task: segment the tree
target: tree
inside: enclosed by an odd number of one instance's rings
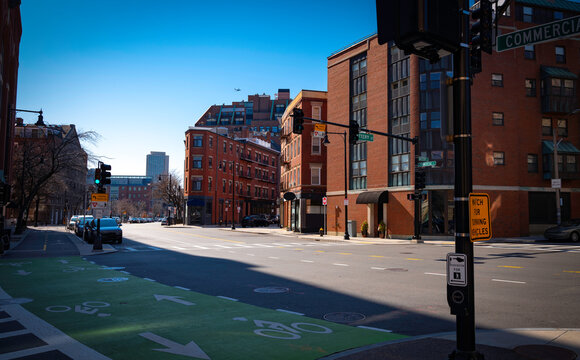
[[[91,155],[81,147],[81,142],[96,142],[98,135],[93,131],[78,133],[74,125],[65,126],[37,124],[38,125],[24,125],[15,127],[14,153],[12,167],[13,178],[12,185],[12,201],[17,207],[17,216],[16,233],[24,231],[31,206],[35,198],[66,194],[70,192],[72,201],[70,205],[77,209],[85,193],[84,185],[86,177],[88,159]],[[73,183],[70,179],[79,179]]]
[[[184,194],[180,184],[182,181],[179,175],[175,171],[171,171],[169,175],[161,175],[153,190],[153,197],[162,200],[165,204],[176,208],[177,218],[179,219],[183,219]]]

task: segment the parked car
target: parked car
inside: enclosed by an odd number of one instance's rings
[[[81,215],[75,223],[74,231],[77,236],[81,237],[83,236],[84,228],[85,223],[89,222],[95,218],[91,215]]]
[[[169,222],[167,218],[162,218],[161,221],[161,225],[164,226],[168,226],[169,224]]]
[[[250,215],[245,217],[244,217],[241,222],[242,227],[263,226],[267,226],[270,224],[267,218],[263,215]]]
[[[279,224],[279,215],[273,215],[269,217],[269,220],[268,218],[270,224]]]
[[[75,229],[75,225],[78,220],[79,215],[75,215],[71,217],[68,224],[67,225],[67,229],[69,230],[73,230]]]
[[[573,219],[566,221],[562,222],[560,225],[549,228],[544,232],[544,237],[549,240],[569,240],[573,242],[577,242],[580,241],[580,219]]]
[[[116,220],[112,218],[101,218],[100,221],[100,234],[102,243],[108,242],[121,244],[122,240],[122,230]],[[88,234],[87,238],[87,242],[93,244],[97,237],[97,226],[98,222],[97,219],[92,219],[87,225]]]

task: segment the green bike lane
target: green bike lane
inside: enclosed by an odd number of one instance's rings
[[[316,359],[339,351],[402,338],[406,336],[374,330],[352,327],[290,313],[257,307],[230,299],[205,295],[188,289],[172,287],[125,273],[118,268],[103,267],[77,257],[0,260],[0,287],[13,299],[22,299],[20,306],[79,342],[112,359]]]

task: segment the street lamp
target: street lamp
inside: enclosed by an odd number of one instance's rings
[[[347,189],[348,191],[347,182],[347,146],[346,142],[347,138],[347,131],[343,132],[326,132],[326,135],[324,137],[323,143],[326,147],[330,142],[327,134],[331,134],[342,135],[344,143],[344,195],[345,217],[345,228],[344,239],[349,241],[350,237],[348,231],[348,202]]]

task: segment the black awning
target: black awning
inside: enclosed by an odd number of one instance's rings
[[[388,191],[368,191],[359,194],[356,201],[357,204],[383,203],[387,203],[388,201]]]

